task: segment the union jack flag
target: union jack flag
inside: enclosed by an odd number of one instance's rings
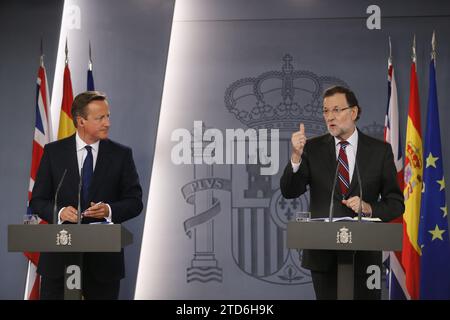
[[[46,72],[43,60],[43,55],[41,55],[41,62],[38,71],[36,95],[35,114],[36,112],[34,137],[32,147],[32,157],[28,193],[27,210],[27,214],[31,216],[32,212],[29,203],[36,176],[43,153],[45,144],[51,141],[51,121],[49,105],[49,98]],[[25,252],[24,254],[28,259],[28,269],[24,297],[25,300],[39,300],[40,277],[36,272],[37,265],[39,260],[39,253],[31,252]],[[45,223],[44,221],[40,221],[40,223]]]
[[[389,57],[388,64],[388,99],[387,110],[385,118],[384,139],[387,143],[390,143],[393,152],[395,165],[397,173],[397,179],[400,189],[403,190],[403,162],[402,149],[400,137],[397,88],[395,78],[394,68],[392,62],[392,57]],[[401,262],[401,252],[383,252],[384,262],[388,269],[389,300],[403,300],[409,298],[409,297],[405,284],[405,272]],[[400,217],[393,220],[392,223],[402,223],[404,218]]]

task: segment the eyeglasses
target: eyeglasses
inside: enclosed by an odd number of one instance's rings
[[[339,114],[345,110],[352,108],[353,108],[353,106],[349,106],[349,107],[342,108],[338,108],[336,107],[330,110],[326,109],[323,109],[322,112],[323,115],[326,116],[331,113],[332,114],[335,116]]]

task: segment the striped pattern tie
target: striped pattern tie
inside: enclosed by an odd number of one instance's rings
[[[339,183],[341,191],[344,199],[347,194],[350,186],[349,171],[348,159],[345,151],[346,147],[350,144],[346,141],[342,141],[338,143],[341,145],[340,146],[338,158],[338,171]]]

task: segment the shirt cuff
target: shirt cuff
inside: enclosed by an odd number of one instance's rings
[[[65,210],[65,208],[64,206],[63,209],[62,207],[58,213],[58,222],[56,223],[60,224],[64,223],[63,222],[60,217],[60,215],[64,208]]]
[[[110,223],[112,223],[112,210],[109,204],[105,204],[108,206],[109,212],[109,216],[104,218],[107,220],[106,221]]]
[[[291,163],[293,171],[293,173],[296,173],[298,171],[301,164],[301,160],[302,162],[301,158],[299,163],[294,163],[291,158]]]

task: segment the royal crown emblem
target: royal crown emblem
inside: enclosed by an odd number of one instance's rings
[[[57,233],[56,241],[56,245],[59,246],[71,246],[71,234],[67,231],[63,229],[64,230],[59,231],[59,233]]]
[[[333,85],[349,86],[340,79],[330,76],[320,76],[308,70],[295,70],[292,64],[293,57],[287,53],[283,58],[283,63],[281,71],[271,71],[265,72],[256,77],[243,78],[233,82],[225,91],[225,106],[242,123],[248,127],[255,128],[276,128],[282,131],[289,131],[298,130],[298,125],[301,121],[316,134],[321,134],[327,130],[322,115],[322,96],[325,89]]]
[[[341,244],[345,244],[352,243],[352,233],[348,231],[350,230],[344,226],[345,227],[340,228],[338,232],[337,231],[337,236],[336,243]]]

